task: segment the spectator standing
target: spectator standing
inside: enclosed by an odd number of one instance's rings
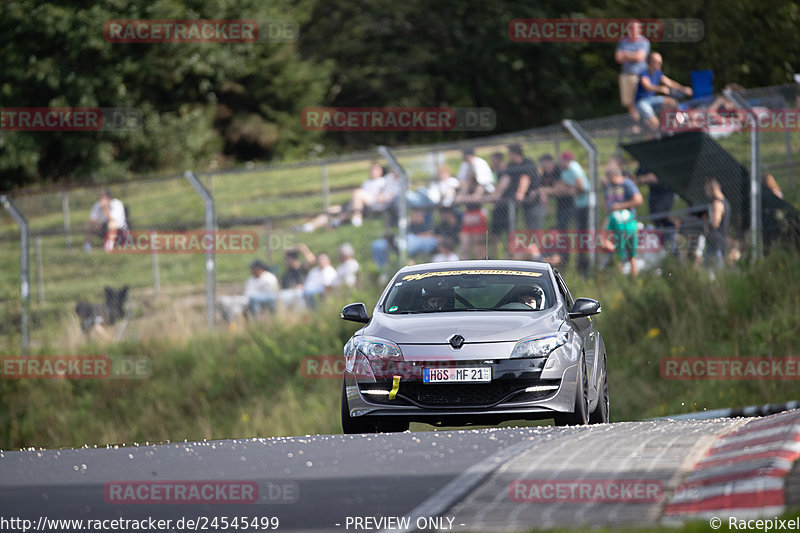
[[[481,259],[485,258],[487,251],[485,242],[487,229],[487,215],[482,205],[485,200],[485,187],[479,183],[475,173],[469,173],[453,203],[459,205],[463,204],[465,212],[462,219],[460,238],[461,242],[461,257],[473,259]]]
[[[481,186],[486,193],[490,193],[494,191],[494,178],[492,169],[486,161],[480,157],[476,156],[473,148],[468,148],[462,151],[463,157],[463,161],[457,174],[459,180],[462,188],[470,177],[474,177],[475,181]]]
[[[636,124],[640,118],[635,106],[635,97],[641,74],[646,70],[647,66],[646,60],[650,51],[650,41],[642,35],[642,24],[638,21],[632,21],[628,26],[628,30],[625,37],[619,41],[615,53],[615,61],[621,65],[621,71],[619,77],[620,104],[626,109]]]
[[[555,160],[551,154],[547,153],[539,157],[539,167],[541,175],[543,187],[552,187],[556,182],[560,181],[560,169],[556,164]]]
[[[715,179],[710,179],[705,186],[705,194],[711,204],[708,214],[705,235],[706,245],[704,259],[706,266],[712,268],[719,268],[723,266],[727,248],[727,237],[730,218],[730,205],[723,193],[719,182]]]
[[[84,249],[88,253],[91,249],[91,238],[95,235],[100,235],[104,242],[103,248],[108,252],[112,250],[119,231],[128,228],[125,205],[118,199],[114,198],[110,190],[106,189],[101,192],[98,201],[94,203],[84,233],[85,238]]]
[[[510,230],[510,220],[511,204],[519,204],[525,199],[533,179],[537,177],[537,173],[535,163],[523,155],[522,147],[518,144],[513,144],[508,147],[509,161],[510,163],[500,175],[497,185],[494,191],[487,199],[495,204],[491,219],[490,230],[491,240],[497,247],[497,253],[494,257],[501,257],[499,252],[501,237]]]
[[[543,187],[541,195],[553,195],[561,199],[560,209],[557,213],[557,229],[564,231],[569,230],[574,218],[578,230],[584,230],[588,229],[589,207],[589,197],[590,183],[583,169],[570,151],[564,151],[559,158],[559,181],[550,187]],[[577,265],[578,271],[581,275],[586,275],[588,271],[589,259],[587,253],[581,253],[578,257]],[[569,259],[569,251],[564,251],[562,258],[565,264]]]
[[[622,262],[629,262],[631,275],[636,277],[637,271],[635,260],[637,248],[637,236],[638,223],[636,219],[636,208],[643,203],[643,198],[634,182],[629,178],[625,177],[619,166],[613,164],[606,167],[606,183],[604,193],[609,219],[606,229],[614,235],[615,241],[615,250],[617,255]]]
[[[548,191],[553,191],[552,187],[560,181],[560,168],[551,154],[547,153],[539,157],[539,168],[542,181],[542,186],[537,190],[531,191],[531,194],[538,194],[542,205],[549,211],[549,204]],[[568,195],[563,195],[549,194],[555,198],[556,210],[556,221],[566,218],[572,204],[572,197]],[[560,227],[558,221],[555,227]]]
[[[675,193],[669,186],[661,182],[654,173],[645,167],[640,165],[636,172],[637,181],[639,185],[648,185],[649,189],[648,206],[650,215],[661,213],[666,213],[672,211],[675,198]],[[667,216],[652,219],[653,226],[660,231],[662,241],[664,248],[676,253],[675,247],[676,243],[676,224],[671,218]]]
[[[501,152],[495,152],[490,155],[489,164],[492,172],[493,178],[493,183],[497,183],[507,167],[504,154]]]
[[[548,204],[541,192],[544,185],[544,178],[539,172],[535,163],[532,159],[525,157],[520,148],[519,152],[511,156],[512,164],[509,168],[509,173],[517,173],[521,174],[523,180],[526,176],[530,179],[528,189],[523,200],[523,210],[525,225],[527,229],[535,230],[542,229],[544,224],[544,219],[549,211]]]

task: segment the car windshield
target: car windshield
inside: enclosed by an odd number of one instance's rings
[[[398,277],[394,282],[382,305],[383,312],[390,314],[429,313],[463,311],[498,311],[527,312],[540,311],[552,307],[555,302],[555,294],[549,277],[545,271],[513,269],[472,269],[468,270],[435,270],[405,274]]]

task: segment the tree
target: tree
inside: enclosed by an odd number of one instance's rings
[[[251,19],[262,23],[279,20],[303,22],[309,10],[303,0],[286,7],[254,0],[236,3],[200,0],[184,5],[170,1],[133,6],[121,1],[79,3],[79,8],[66,3],[41,3],[24,0],[11,4],[4,2],[0,19],[0,46],[3,51],[3,78],[0,93],[4,107],[78,107],[127,108],[142,113],[144,124],[140,130],[109,132],[2,132],[0,143],[0,190],[37,181],[118,178],[128,172],[181,171],[188,167],[203,169],[214,159],[224,154],[235,160],[250,158],[269,159],[293,153],[303,153],[319,134],[302,129],[298,117],[302,108],[320,100],[327,85],[327,66],[298,56],[293,42],[261,42],[241,44],[196,43],[123,44],[106,41],[103,34],[104,22],[123,19]]]

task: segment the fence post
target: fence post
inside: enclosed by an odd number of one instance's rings
[[[392,153],[386,146],[379,146],[378,151],[388,162],[401,181],[399,197],[398,218],[398,254],[401,265],[405,265],[407,261],[407,227],[408,223],[407,204],[408,178],[404,170]]]
[[[791,190],[793,189],[793,178],[792,174],[793,169],[792,162],[792,146],[791,131],[786,127],[785,134],[786,160],[787,166],[788,189]]]
[[[160,278],[159,269],[158,254],[154,249],[151,252],[152,263],[153,285],[154,297],[157,298],[160,296]],[[150,236],[150,242],[154,242],[156,238],[156,233],[151,231]]]
[[[37,275],[38,303],[43,305],[44,301],[43,275],[43,265],[42,254],[41,237],[37,235],[34,240],[35,242],[35,252]]]
[[[750,132],[750,215],[751,261],[755,261],[762,256],[761,213],[762,181],[760,175],[760,133],[757,126],[757,116],[748,101],[738,92],[727,89],[723,93],[738,106],[745,109],[754,120]]]
[[[71,226],[68,194],[66,189],[63,189],[61,195],[62,193],[62,207],[64,226],[66,241],[66,249],[69,250],[71,249]]]
[[[588,230],[593,243],[596,242],[596,233],[597,223],[596,219],[597,211],[597,191],[598,187],[597,172],[598,165],[597,156],[597,150],[588,133],[576,122],[572,120],[563,120],[562,124],[577,141],[587,150],[589,157],[589,179],[590,183],[588,220],[589,226]],[[590,256],[590,270],[594,272],[596,261],[596,246],[592,245]]]
[[[11,199],[5,195],[1,195],[0,201],[19,225],[20,229],[20,282],[22,306],[21,315],[21,350],[24,356],[28,354],[29,340],[28,321],[28,317],[30,306],[30,284],[29,261],[29,226],[25,217],[19,210]]]
[[[330,207],[330,189],[328,173],[328,167],[324,163],[321,167],[322,197],[323,195],[323,212],[327,214]]]
[[[210,247],[206,252],[206,294],[207,322],[209,326],[213,326],[215,321],[215,251],[214,247]],[[212,194],[203,185],[191,171],[186,171],[184,176],[192,185],[204,200],[205,208],[205,232],[213,232],[216,230],[215,210],[214,200]]]
[[[266,250],[266,254],[267,264],[271,267],[273,267],[272,248],[271,244],[272,242],[272,219],[267,219],[264,225],[265,234]]]

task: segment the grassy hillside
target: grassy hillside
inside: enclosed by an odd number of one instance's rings
[[[111,356],[146,356],[152,359],[152,375],[144,380],[0,380],[0,449],[34,446],[54,447],[260,436],[274,436],[339,432],[340,380],[304,378],[301,367],[306,357],[341,354],[343,344],[358,325],[337,319],[342,304],[361,300],[373,307],[378,293],[374,288],[332,297],[315,313],[280,320],[268,319],[236,332],[219,330],[201,335],[180,335],[171,324],[163,324],[161,337],[106,346],[82,346],[80,354],[107,353]],[[704,272],[680,267],[665,269],[663,277],[647,276],[635,280],[610,271],[591,281],[567,277],[575,296],[594,296],[604,304],[598,323],[607,346],[613,421],[631,420],[691,411],[797,399],[797,381],[665,381],[658,372],[661,358],[673,356],[799,356],[794,340],[800,327],[799,258],[777,252],[756,266],[732,270],[711,282]],[[45,356],[65,352],[51,345],[37,352]],[[202,321],[201,307],[194,311]]]

